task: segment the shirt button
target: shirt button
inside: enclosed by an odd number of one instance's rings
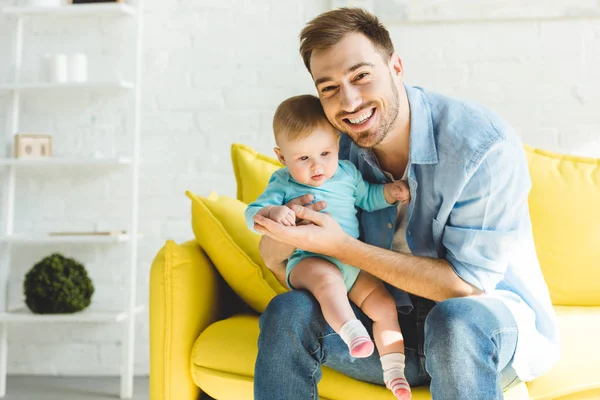
[[[388,223],[388,225],[387,225],[389,229],[392,229],[393,226],[392,223]]]

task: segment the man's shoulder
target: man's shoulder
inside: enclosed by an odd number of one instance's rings
[[[498,115],[483,105],[473,102],[418,88],[424,96],[430,109],[432,126],[439,159],[449,157],[462,164],[464,168],[468,170],[478,165],[489,152],[497,146],[503,143],[520,145],[520,140],[510,125]]]

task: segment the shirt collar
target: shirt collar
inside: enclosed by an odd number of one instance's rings
[[[417,164],[434,164],[438,163],[438,156],[434,136],[431,112],[430,106],[421,88],[405,85],[407,95],[409,104],[411,117],[410,138],[410,162]]]

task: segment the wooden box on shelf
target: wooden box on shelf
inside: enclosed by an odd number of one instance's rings
[[[51,135],[43,134],[38,134],[20,133],[15,135],[15,157],[20,159],[49,158],[52,154],[52,139]]]

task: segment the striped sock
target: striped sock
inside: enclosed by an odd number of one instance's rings
[[[351,320],[344,323],[340,330],[340,336],[344,342],[348,345],[351,356],[358,358],[364,358],[370,356],[374,350],[374,345],[365,327],[359,320],[355,319],[356,320]]]
[[[407,400],[411,399],[411,392],[410,387],[404,375],[405,361],[405,356],[401,353],[391,353],[380,357],[384,374],[384,379],[386,386],[391,390],[398,400]]]

